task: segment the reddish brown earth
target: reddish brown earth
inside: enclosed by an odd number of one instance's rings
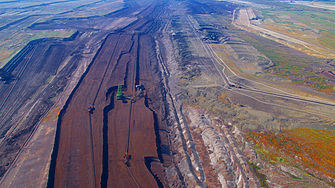
[[[155,44],[152,36],[146,34],[148,30],[152,31],[156,24],[145,19],[141,19],[127,28],[123,31],[110,34],[106,39],[88,71],[70,98],[64,112],[60,116],[59,125],[59,145],[55,168],[54,187],[137,187],[136,182],[141,187],[157,187],[164,184],[161,180],[163,174],[159,158],[160,149],[160,145],[156,143],[162,133],[158,133],[158,127],[162,128],[161,114],[157,102],[161,100],[160,95],[157,59],[155,55]],[[129,100],[115,100],[118,84],[123,85],[123,94],[134,97],[139,91],[135,91],[135,84],[143,84],[145,88],[145,97],[139,98],[133,102]],[[142,16],[152,15],[160,9],[153,5],[142,13]],[[128,151],[131,156],[129,169],[124,163],[123,155]],[[95,111],[90,115],[87,110],[90,105],[94,105]]]

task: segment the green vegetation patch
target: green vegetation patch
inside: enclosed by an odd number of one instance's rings
[[[300,178],[288,172],[282,171],[285,173],[291,177],[291,178],[295,179],[302,180],[302,178]]]
[[[240,33],[240,37],[258,50],[272,60],[275,65],[274,67],[269,69],[268,72],[272,72],[277,75],[282,76],[296,75],[299,76],[316,76],[316,74],[308,71],[304,71],[304,68],[309,68],[310,66],[308,60],[291,53],[276,43],[267,39],[260,40],[261,38],[255,35],[251,35],[247,36]]]
[[[264,187],[269,188],[269,186],[266,181],[267,176],[259,172],[259,168],[260,169],[258,166],[251,162],[247,161],[249,165],[252,169],[252,170],[257,177],[258,177],[260,181],[261,187]]]
[[[40,31],[38,30],[39,31],[34,31],[34,32],[33,36],[29,39],[30,41],[32,40],[44,38],[67,38],[74,34],[76,30],[45,30]]]
[[[319,44],[325,47],[329,48],[333,50],[335,49],[335,14],[332,12],[324,11],[320,9],[319,12],[311,11],[286,11],[285,14],[298,21],[318,30],[319,30],[319,34],[320,36],[318,40]]]
[[[322,11],[321,8],[318,12],[314,11],[285,11],[285,14],[298,21],[314,28],[317,28],[326,30],[330,31],[334,31],[334,29],[335,15],[327,11]]]

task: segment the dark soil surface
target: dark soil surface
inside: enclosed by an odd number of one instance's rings
[[[49,38],[51,39],[41,39],[32,41],[4,66],[2,70],[14,77],[7,83],[1,80],[0,85],[0,160],[0,177],[2,177],[18,154],[23,145],[38,123],[54,104],[63,91],[80,61],[94,55],[93,53],[98,46],[95,46],[112,30],[102,30],[92,33],[88,26],[84,25],[87,29],[83,29],[77,32],[69,38],[61,39]],[[95,17],[90,23],[94,25],[101,25],[105,17]],[[71,20],[62,20],[64,27],[71,30]],[[104,22],[105,26],[112,22],[115,18],[110,18]],[[49,29],[44,23],[45,28],[41,27],[38,29]],[[66,60],[67,63],[61,66]]]
[[[50,171],[49,187],[137,187],[136,183],[141,187],[156,187],[164,185],[162,166],[163,158],[169,163],[168,155],[162,153],[161,145],[167,145],[166,133],[164,135],[165,125],[162,115],[164,106],[160,82],[160,74],[158,74],[158,63],[155,50],[155,42],[151,34],[161,27],[161,22],[157,21],[163,12],[163,6],[159,4],[153,4],[140,14],[141,19],[122,30],[112,33],[107,37],[88,71],[84,76],[70,98],[66,107],[61,113],[58,127],[59,135],[56,139],[57,159],[51,164],[55,171]],[[135,90],[137,84],[144,84],[144,97],[134,98],[133,103],[129,100],[115,100],[118,85],[123,85],[123,94],[134,97],[141,91]],[[129,168],[124,164],[124,155],[127,151],[130,155]],[[96,109],[90,114],[87,109],[91,104]],[[156,17],[155,21],[150,19]]]
[[[12,81],[8,84],[0,83],[0,103],[1,107],[0,112],[0,129],[2,141],[0,145],[1,152],[0,157],[3,162],[0,168],[0,177],[4,173],[20,148],[36,124],[40,119],[54,104],[54,99],[63,89],[66,85],[67,81],[66,76],[69,76],[76,67],[79,57],[74,57],[70,63],[56,77],[56,72],[64,58],[70,54],[75,47],[73,43],[56,40],[48,40],[29,44],[20,55],[21,57],[7,64],[4,69],[12,74],[17,79]],[[45,84],[50,81],[53,76],[55,76],[54,80],[48,85]],[[30,116],[24,117],[29,111]]]

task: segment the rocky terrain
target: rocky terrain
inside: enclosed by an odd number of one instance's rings
[[[204,111],[199,114],[206,114],[205,111],[216,116],[234,133],[239,133],[240,140],[238,144],[248,163],[261,186],[278,187],[291,185],[294,181],[299,188],[308,185],[316,185],[320,183],[326,186],[333,182],[324,176],[323,179],[328,183],[322,182],[313,177],[301,176],[297,179],[287,174],[299,170],[279,162],[272,163],[258,156],[260,149],[256,152],[253,148],[258,147],[254,141],[250,143],[242,136],[248,131],[268,131],[279,132],[297,127],[319,128],[333,130],[333,103],[329,106],[314,104],[293,99],[283,98],[272,98],[261,93],[245,92],[247,90],[236,89],[226,90],[219,86],[226,83],[215,79],[220,76],[213,67],[214,59],[210,60],[211,55],[207,52],[211,50],[206,46],[206,42],[212,45],[215,52],[226,61],[241,69],[234,69],[235,66],[230,66],[234,71],[246,74],[254,74],[277,83],[291,83],[288,79],[268,75],[263,71],[274,65],[270,60],[224,27],[220,26],[217,21],[209,16],[202,16],[201,14],[184,17],[179,15],[174,16],[171,25],[172,39],[174,48],[169,52],[175,54],[176,59],[168,60],[170,91],[172,95],[170,100],[178,102],[171,102],[171,106],[177,109],[174,115],[178,122],[173,125],[179,129],[179,136],[176,136],[176,144],[184,148],[177,150],[182,157],[177,155],[177,161],[187,160],[194,170],[186,170],[183,174],[191,173],[189,181],[211,186],[204,179],[211,177],[209,173],[205,174],[206,159],[201,157],[206,154],[201,154],[205,147],[201,147],[201,143],[213,144],[216,140],[210,136],[199,138],[205,132],[210,135],[216,134],[200,128],[196,129],[188,128],[196,117],[187,118],[187,114],[195,107],[201,106]],[[242,85],[241,88],[257,88],[271,92],[287,94],[287,90],[281,90],[282,86],[277,85],[278,89],[258,81],[243,78],[229,71],[225,71],[231,82]],[[207,160],[207,164],[214,165],[215,161],[211,163]],[[202,124],[200,120],[194,124]],[[181,12],[181,7],[176,11]],[[204,40],[204,45],[199,42]],[[187,165],[181,169],[187,169]],[[247,169],[244,173],[248,173]]]

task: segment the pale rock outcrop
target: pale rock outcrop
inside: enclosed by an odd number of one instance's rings
[[[210,161],[211,169],[215,171],[216,177],[221,187],[239,187],[244,188],[250,187],[255,188],[260,186],[259,180],[253,173],[246,160],[245,154],[240,149],[235,137],[238,137],[240,141],[244,142],[246,147],[244,149],[248,154],[247,160],[257,158],[251,146],[235,126],[233,134],[227,126],[218,118],[214,118],[205,110],[199,107],[184,106],[182,102],[178,100],[178,94],[181,92],[173,86],[177,83],[175,76],[178,75],[177,63],[173,57],[173,49],[169,40],[168,35],[163,33],[162,39],[166,49],[166,53],[168,58],[166,64],[160,62],[160,68],[164,85],[166,90],[166,99],[168,111],[167,120],[169,126],[168,131],[169,131],[170,147],[172,151],[174,168],[169,168],[168,178],[176,178],[176,174],[179,174],[179,180],[183,182],[182,184],[187,187],[208,187],[206,183],[206,176],[204,170],[203,163],[204,157],[207,157],[206,161]],[[206,155],[199,156],[199,152],[205,152],[196,150],[200,148],[206,148]],[[194,136],[200,137],[201,142],[196,144],[194,140]],[[177,185],[177,183],[169,182],[169,186]],[[199,143],[205,146],[199,148]],[[157,52],[160,49],[156,47]]]
[[[199,107],[195,108],[187,106],[184,110],[187,115],[191,121],[190,125],[201,129],[202,131],[201,135],[205,145],[208,151],[212,166],[216,171],[218,175],[218,178],[223,187],[260,187],[259,180],[253,173],[246,160],[246,158],[238,146],[233,134],[223,122],[218,118],[214,118],[210,116],[207,112]],[[240,139],[244,141],[249,149],[249,151],[252,147],[246,140],[241,133],[235,135],[239,135]],[[235,126],[235,133],[238,133],[237,128]],[[256,156],[251,155],[251,159]]]

